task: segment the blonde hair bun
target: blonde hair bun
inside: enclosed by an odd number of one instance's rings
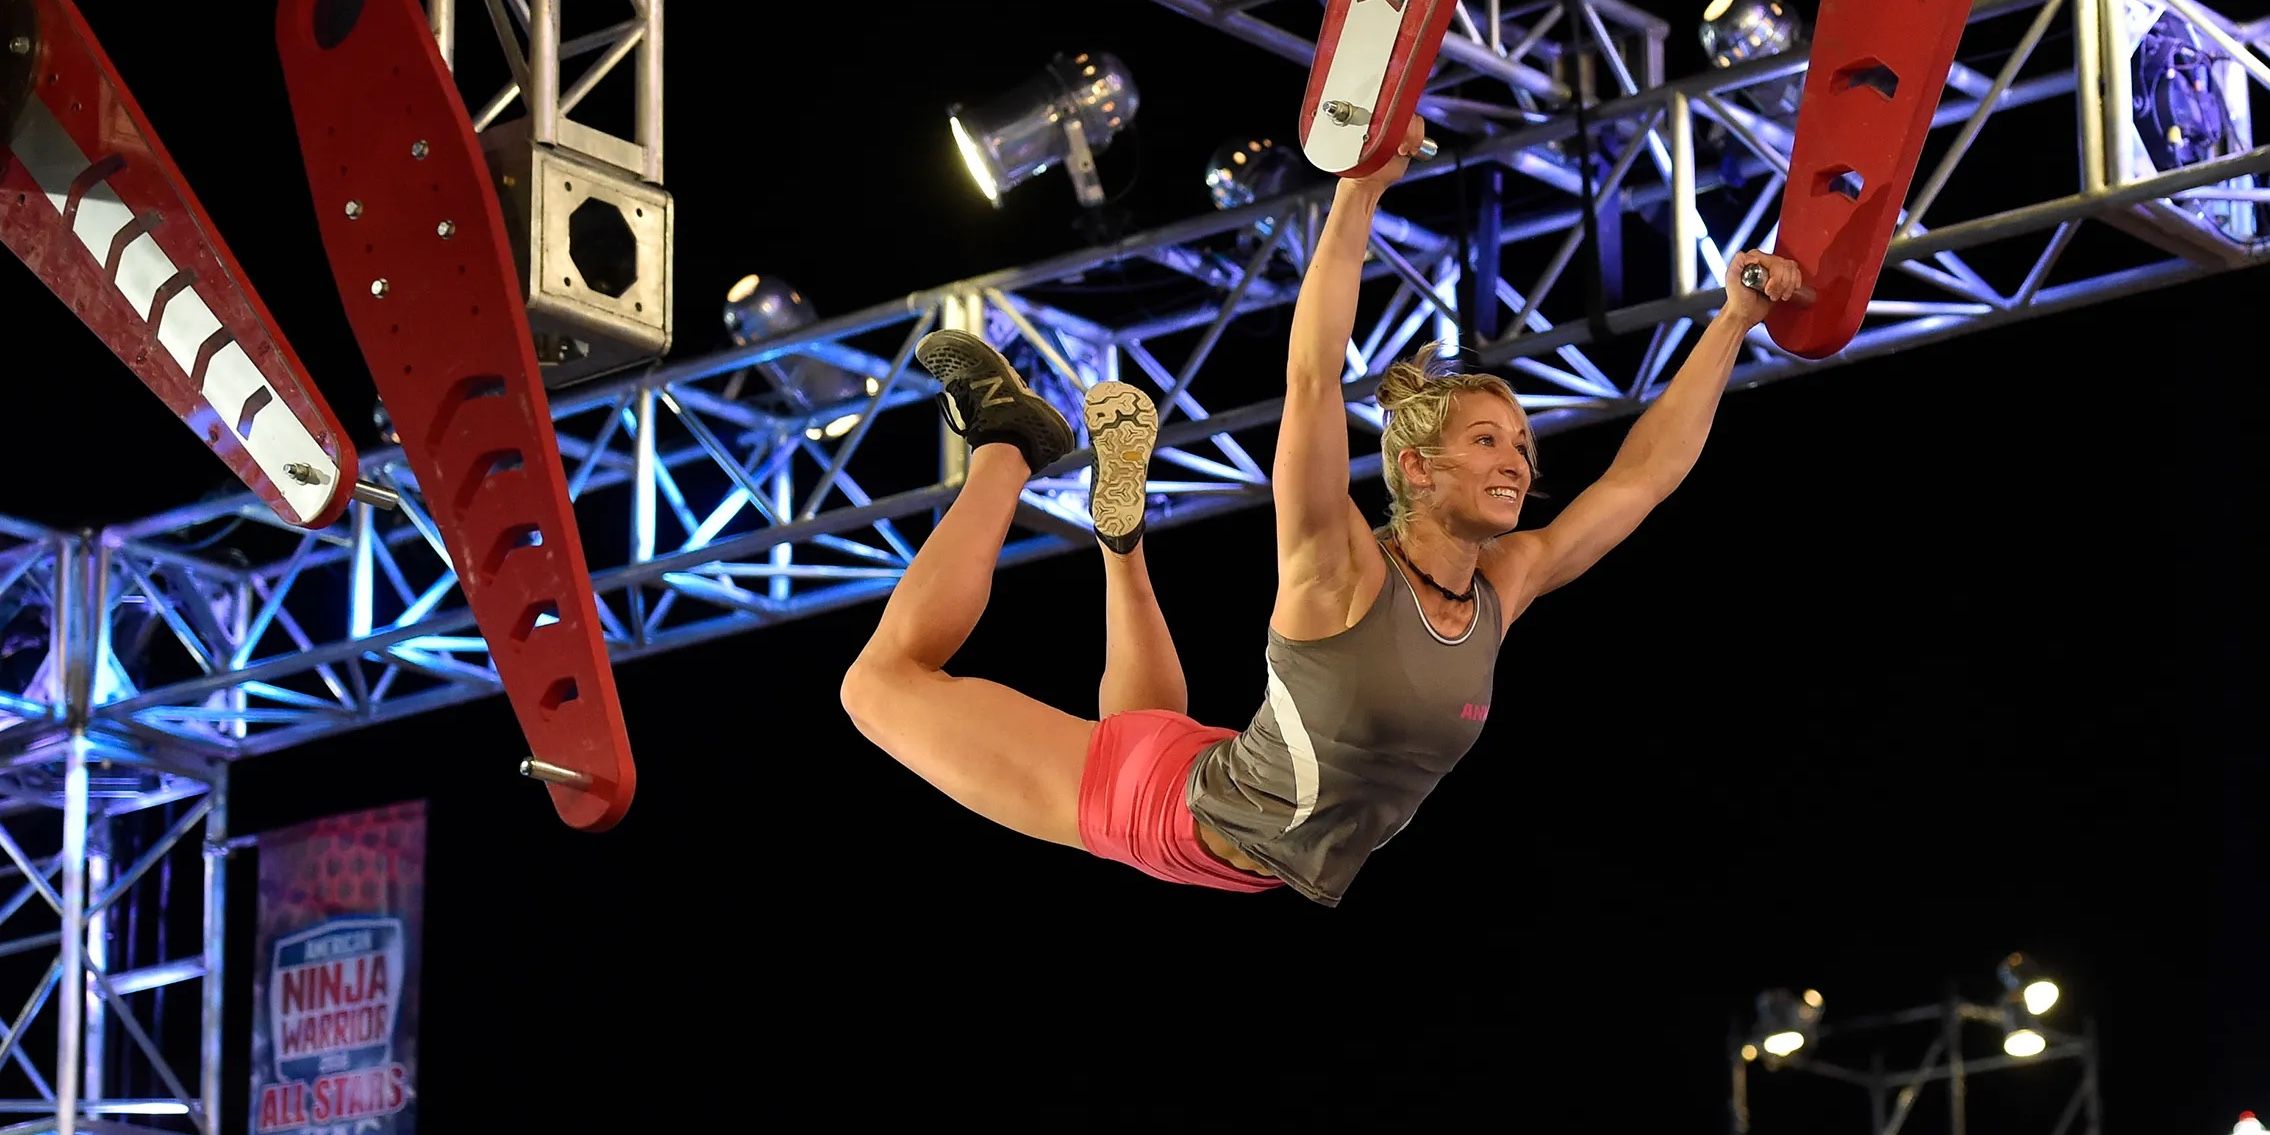
[[[1429,342],[1410,357],[1397,360],[1391,364],[1378,385],[1375,397],[1382,410],[1391,414],[1404,409],[1429,396],[1429,388],[1436,379],[1451,373],[1441,342]]]

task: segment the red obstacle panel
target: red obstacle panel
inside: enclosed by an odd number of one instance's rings
[[[1382,169],[1393,158],[1428,79],[1448,25],[1457,8],[1456,0],[1328,0],[1299,119],[1304,155],[1321,170],[1348,178],[1361,178]]]
[[[582,783],[552,782],[547,787],[564,822],[579,829],[604,830],[621,820],[635,793],[635,769],[502,213],[469,117],[417,0],[282,0],[277,26],[279,50],[321,231],[354,333],[411,462],[535,759],[580,775]]]
[[[33,33],[21,77],[30,87],[13,124],[0,123],[0,240],[254,492],[287,523],[312,528],[328,525],[343,513],[358,475],[357,453],[77,9],[67,0],[30,0]]]
[[[1823,0],[1817,19],[1775,253],[1796,262],[1819,297],[1812,305],[1777,304],[1766,324],[1780,347],[1802,357],[1822,358],[1841,350],[1857,333],[1878,279],[1972,5],[1968,0]]]

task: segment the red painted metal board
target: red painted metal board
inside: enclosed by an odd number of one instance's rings
[[[1818,299],[1811,304],[1776,304],[1766,326],[1777,345],[1801,357],[1822,358],[1840,351],[1860,329],[1971,9],[1970,0],[1822,0],[1816,24],[1774,252],[1797,263]]]
[[[417,0],[282,0],[277,15],[277,44],[323,238],[349,321],[438,526],[534,758],[588,779],[547,785],[562,820],[578,829],[605,830],[623,817],[635,791],[635,768],[500,205],[471,122]]]
[[[1392,160],[1418,104],[1449,23],[1457,8],[1456,0],[1328,0],[1298,121],[1305,155],[1317,168],[1343,177],[1361,178],[1379,170]],[[1354,113],[1345,123],[1327,112],[1328,104],[1346,104]]]
[[[356,450],[92,32],[69,0],[32,0],[14,9],[17,20],[28,10],[35,30],[26,34],[29,88],[0,141],[0,240],[244,483],[287,523],[314,529],[335,522],[351,499],[359,468]]]

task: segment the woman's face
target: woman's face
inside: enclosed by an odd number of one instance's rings
[[[1482,540],[1513,530],[1535,476],[1532,443],[1524,417],[1506,398],[1487,391],[1463,391],[1455,395],[1439,444],[1441,456],[1429,463],[1410,450],[1404,453],[1406,481],[1419,488],[1418,507],[1451,533]]]

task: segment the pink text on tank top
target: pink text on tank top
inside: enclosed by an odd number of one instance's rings
[[[1465,703],[1462,708],[1461,715],[1462,720],[1473,721],[1482,721],[1486,720],[1489,710],[1488,704],[1477,705],[1473,703]]]

